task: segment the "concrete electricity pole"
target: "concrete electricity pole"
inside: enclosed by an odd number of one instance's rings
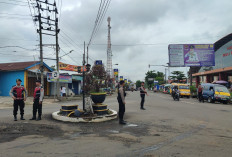
[[[50,3],[46,0],[35,0],[36,2],[37,3],[32,3],[38,10],[38,15],[34,17],[36,18],[34,20],[39,22],[39,29],[37,29],[37,33],[39,33],[40,39],[40,64],[41,78],[41,82],[43,86],[45,85],[44,82],[44,77],[43,54],[43,46],[48,45],[52,45],[56,46],[56,63],[58,73],[59,71],[59,49],[58,38],[58,34],[60,31],[58,27],[58,17],[57,19],[58,10],[56,5],[56,1],[54,0],[54,3]],[[43,35],[54,36],[56,37],[56,44],[45,44],[43,45],[42,39]],[[57,81],[57,98],[61,97],[60,96],[59,93],[59,78]],[[45,15],[47,16],[42,16],[41,12],[45,12]],[[55,19],[52,19],[52,17],[55,17]],[[55,27],[55,28],[53,27],[54,25]],[[55,35],[54,33],[55,31]]]

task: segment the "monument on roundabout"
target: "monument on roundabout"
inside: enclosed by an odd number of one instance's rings
[[[52,113],[52,117],[57,120],[71,122],[101,122],[116,119],[117,117],[117,112],[113,110],[108,108],[107,104],[104,104],[105,99],[107,93],[103,90],[108,87],[108,85],[111,80],[110,76],[107,73],[103,65],[96,61],[93,67],[90,70],[90,65],[88,64],[85,66],[86,70],[82,70],[83,78],[83,109],[79,109],[79,105],[62,105],[60,111],[55,111],[57,112]],[[81,72],[81,66],[79,69],[78,67],[78,72]]]

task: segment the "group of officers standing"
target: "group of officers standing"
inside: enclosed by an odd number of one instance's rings
[[[25,120],[24,116],[24,112],[25,102],[27,99],[27,91],[25,87],[21,85],[22,80],[20,79],[16,79],[16,85],[13,86],[10,91],[10,95],[13,99],[14,101],[13,105],[14,109],[13,108],[14,121],[17,121],[17,116],[18,108],[20,108],[20,110],[21,120]],[[41,87],[41,82],[40,80],[36,80],[36,85],[33,96],[33,112],[32,110],[33,115],[31,119],[30,120],[41,120],[42,112],[42,103],[44,95],[44,90],[42,86]],[[36,119],[36,115],[38,111],[38,115],[37,119]]]
[[[118,112],[119,118],[119,124],[125,125],[127,123],[124,119],[125,107],[126,102],[125,100],[126,94],[125,89],[124,87],[125,83],[122,79],[119,83],[118,88],[118,95],[117,99],[119,104],[119,114]],[[142,82],[141,85],[140,89],[139,87],[141,100],[140,104],[140,108],[141,110],[145,110],[144,105],[145,99],[145,95],[149,96],[148,95],[148,94],[144,86],[144,82]]]

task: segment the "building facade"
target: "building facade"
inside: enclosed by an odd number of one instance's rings
[[[32,61],[30,62],[23,62],[5,63],[1,63],[0,66],[0,96],[9,96],[9,92],[12,87],[12,86],[16,85],[16,79],[21,79],[22,81],[22,85],[26,88],[28,92],[28,96],[32,96],[34,91],[35,86],[35,81],[40,78],[40,70],[39,72],[40,62],[38,61]],[[48,82],[47,83],[46,73],[51,72],[52,70],[48,65],[44,63],[44,87],[45,95],[49,95],[50,93],[50,86]]]
[[[201,67],[201,70],[200,68],[199,72],[193,74],[194,79],[197,86],[200,82],[205,83],[211,83],[220,80],[229,81],[227,82],[232,82],[232,34],[230,34],[226,36],[214,43],[215,51],[215,66],[211,67]]]

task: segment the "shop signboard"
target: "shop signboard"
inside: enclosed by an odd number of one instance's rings
[[[170,44],[168,50],[169,48],[169,66],[174,67],[181,67],[200,66],[214,66],[215,64],[215,58],[214,45],[212,44]]]
[[[127,79],[124,79],[124,82],[127,83]]]
[[[114,69],[114,76],[117,77],[118,77],[118,69]]]
[[[62,83],[72,83],[72,75],[69,75],[59,74],[59,82]],[[47,73],[47,81],[50,82],[55,82],[58,80],[56,79],[52,76],[52,73]]]
[[[120,76],[120,81],[123,80],[123,76]]]
[[[83,66],[79,66],[67,64],[65,63],[59,62],[59,68],[60,70],[73,71],[77,72],[78,71],[78,67],[81,67],[81,72],[83,72]],[[85,70],[86,72],[86,68],[84,68]]]

